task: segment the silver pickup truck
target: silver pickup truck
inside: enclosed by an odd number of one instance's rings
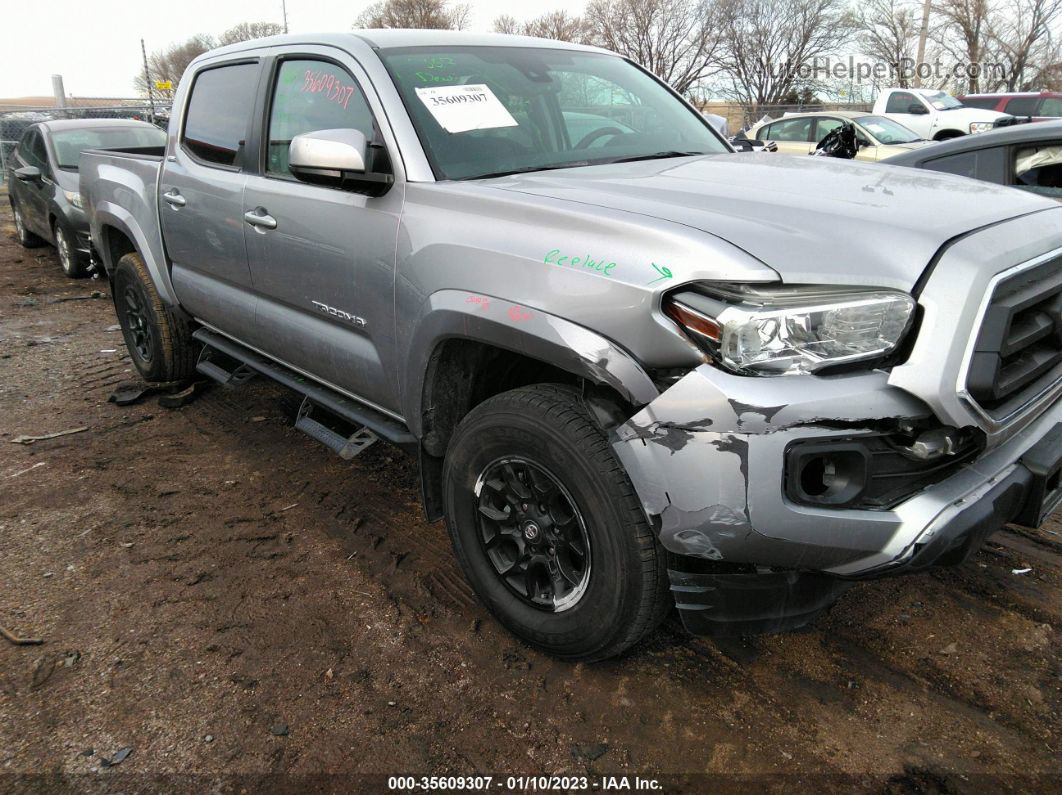
[[[1007,521],[1035,526],[1058,504],[1062,437],[1062,206],[1039,196],[952,176],[819,158],[735,153],[691,105],[637,64],[603,50],[544,40],[447,32],[385,30],[252,41],[209,52],[195,61],[179,85],[167,145],[156,153],[88,152],[81,159],[81,192],[132,360],[148,381],[176,381],[200,373],[234,386],[257,374],[275,379],[305,396],[295,424],[349,459],[381,437],[419,456],[426,516],[446,519],[457,556],[477,594],[506,627],[531,644],[571,659],[599,659],[619,653],[650,631],[674,604],[690,632],[725,634],[783,630],[809,622],[856,581],[960,562]]]

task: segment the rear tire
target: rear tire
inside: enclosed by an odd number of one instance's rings
[[[56,219],[54,226],[54,237],[59,260],[65,274],[70,278],[81,278],[86,275],[85,265],[76,247],[76,234],[60,219]]]
[[[11,204],[14,220],[16,232],[16,238],[19,244],[25,248],[35,248],[43,245],[45,241],[40,237],[27,229],[19,205],[12,199]]]
[[[144,262],[138,253],[133,252],[123,256],[115,268],[112,285],[115,306],[124,339],[133,362],[144,379],[150,382],[169,382],[183,380],[193,376],[199,346],[193,338],[191,324],[185,316],[162,302]]]
[[[557,385],[535,385],[499,394],[478,405],[462,420],[450,442],[444,463],[443,492],[446,520],[457,557],[478,596],[503,625],[526,642],[553,655],[572,660],[595,661],[618,655],[658,626],[670,607],[664,556],[627,475],[613,453],[604,433],[591,417],[575,389]]]

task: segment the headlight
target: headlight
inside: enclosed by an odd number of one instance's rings
[[[974,122],[969,124],[969,132],[972,134],[987,131],[993,129],[995,123],[989,122]]]
[[[83,208],[82,198],[79,192],[68,191],[64,190],[63,192],[66,199],[75,207],[79,209]]]
[[[809,373],[838,364],[876,360],[894,351],[911,324],[916,303],[909,295],[892,291],[808,286],[788,287],[720,287],[705,285],[700,289],[671,294],[663,308],[720,365],[737,373],[752,375],[784,375]]]

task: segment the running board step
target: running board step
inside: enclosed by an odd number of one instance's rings
[[[222,385],[239,385],[251,379],[256,375],[256,371],[237,359],[216,350],[206,344],[201,351],[195,369],[200,373],[207,376]]]
[[[357,426],[350,435],[345,436],[337,430],[311,416],[315,409],[321,410],[306,396],[299,410],[295,427],[330,448],[345,460],[351,460],[372,445],[379,437],[364,425]]]
[[[234,373],[242,367],[248,368],[252,374],[261,374],[302,395],[304,400],[295,426],[322,442],[348,459],[361,452],[378,438],[388,441],[415,455],[419,450],[419,443],[403,422],[350,398],[327,386],[312,380],[226,337],[204,328],[196,329],[193,337],[206,346],[199,362],[215,366],[223,373]],[[345,436],[324,423],[334,417],[355,430]],[[246,381],[247,377],[241,376],[222,383],[238,384]],[[196,368],[213,378],[211,371]],[[231,359],[237,366],[228,366]]]

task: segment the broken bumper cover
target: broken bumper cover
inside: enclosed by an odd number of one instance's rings
[[[786,498],[783,483],[786,448],[796,441],[874,433],[883,421],[926,418],[931,414],[925,403],[888,383],[884,372],[828,377],[749,378],[731,375],[706,364],[690,372],[617,430],[612,445],[631,478],[648,517],[656,524],[663,547],[678,555],[709,560],[820,573],[843,578],[877,577],[905,565],[921,564],[949,550],[958,536],[973,538],[978,544],[994,529],[1015,518],[1030,491],[1020,459],[1062,419],[1062,402],[1056,402],[1018,433],[958,468],[954,473],[887,510],[848,509],[801,505]]]
[[[670,587],[687,630],[698,634],[729,635],[791,630],[804,625],[826,610],[854,581],[960,562],[1006,522],[1038,523],[1045,505],[1050,508],[1061,491],[1057,485],[1062,449],[1062,400],[1054,404],[1019,432],[958,468],[954,473],[887,510],[812,507],[790,501],[784,491],[786,448],[801,440],[875,433],[883,421],[927,418],[931,413],[925,403],[888,384],[883,372],[833,377],[743,378],[703,365],[690,373],[615,431],[613,446],[631,478],[645,510],[669,556]]]

